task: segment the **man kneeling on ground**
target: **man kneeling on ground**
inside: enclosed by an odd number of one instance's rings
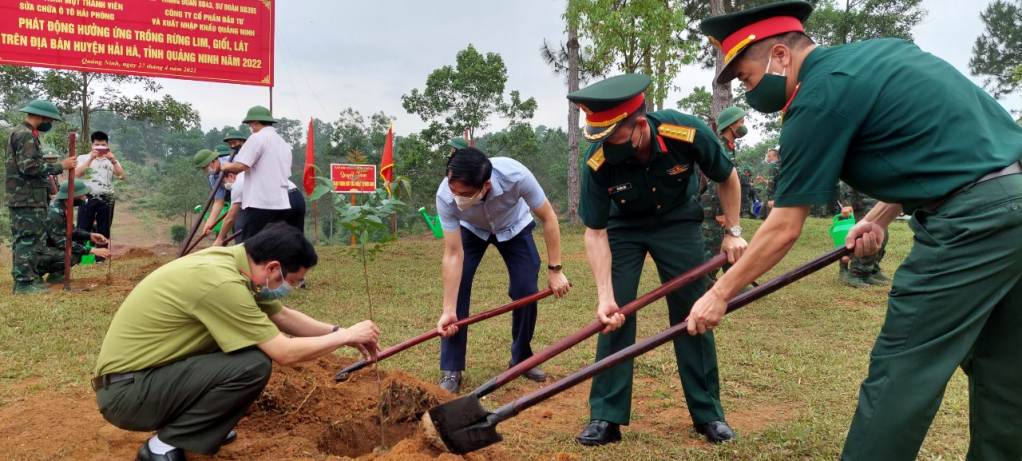
[[[171,262],[151,273],[130,293],[113,318],[101,349],[93,385],[96,390],[98,407],[106,420],[125,430],[158,432],[140,448],[136,461],[186,461],[184,450],[210,455],[237,437],[233,429],[259,395],[271,376],[271,361],[284,365],[316,359],[344,346],[356,348],[367,358],[377,356],[379,329],[369,320],[346,329],[316,320],[300,312],[283,307],[280,301],[318,260],[311,243],[294,227],[281,223],[268,226],[241,245],[225,248],[211,248]]]

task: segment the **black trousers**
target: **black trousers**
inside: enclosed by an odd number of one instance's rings
[[[276,222],[286,221],[291,211],[290,209],[271,210],[249,207],[242,210],[240,213],[244,222],[244,226],[242,229],[242,236],[244,240],[249,239],[258,233],[269,224]]]
[[[245,414],[250,405],[257,399],[268,382],[272,372],[272,362],[265,353],[255,347],[229,353],[218,352],[196,356],[161,367],[135,372],[133,378],[111,384],[97,391],[97,405],[105,419],[119,428],[134,431],[156,431],[161,441],[176,447],[202,454],[213,454],[219,450],[225,438]]]
[[[289,189],[288,196],[291,208],[286,220],[291,225],[299,229],[304,235],[305,227],[304,229],[306,211],[306,207],[304,195],[302,193],[298,188]]]
[[[88,195],[86,202],[78,207],[77,227],[88,232],[96,232],[109,239],[113,213],[111,205],[105,200],[99,196],[92,195]],[[97,245],[99,247],[104,248],[108,245]],[[97,258],[101,262],[104,258]]]

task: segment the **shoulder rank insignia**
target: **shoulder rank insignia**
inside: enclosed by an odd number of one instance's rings
[[[594,171],[598,171],[605,161],[602,147],[600,147],[585,163]]]
[[[669,169],[665,172],[669,175],[676,175],[684,172],[689,170],[689,165],[683,165],[679,164]]]
[[[658,126],[657,130],[661,136],[688,143],[693,143],[696,129],[692,127],[663,123]]]

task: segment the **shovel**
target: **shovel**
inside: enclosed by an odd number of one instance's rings
[[[431,408],[422,421],[428,437],[433,428],[445,447],[453,453],[461,454],[471,452],[504,440],[496,430],[496,425],[545,400],[621,363],[643,354],[687,332],[687,321],[675,325],[647,339],[619,351],[573,374],[514,401],[491,413],[485,410],[477,399],[460,398],[443,405]],[[833,250],[795,269],[732,299],[728,304],[727,313],[736,310],[816,271],[851,253],[849,249],[842,247]]]
[[[524,361],[505,371],[465,396],[440,406],[448,405],[457,406],[456,401],[464,399],[471,399],[475,400],[492,392],[544,362],[603,330],[605,326],[602,322],[596,320],[581,330],[551,345]],[[727,262],[727,255],[722,253],[669,281],[660,287],[627,304],[620,309],[621,315],[629,315],[692,282],[701,278],[710,272],[717,269]]]
[[[334,379],[338,382],[348,381],[351,373],[433,338],[439,335],[436,329],[434,329],[391,347],[379,353],[377,360],[369,359],[362,360],[347,367],[335,374]],[[525,305],[536,302],[553,294],[553,289],[549,289],[524,297],[504,305],[463,319],[451,324],[451,326],[462,327],[517,309]]]

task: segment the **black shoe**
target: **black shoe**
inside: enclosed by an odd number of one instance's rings
[[[538,367],[535,367],[525,372],[522,376],[530,380],[537,382],[544,382],[547,378],[547,374]],[[514,366],[509,361],[509,369]]]
[[[233,430],[232,429],[226,437],[222,445],[227,445],[232,443],[237,440],[237,435],[236,431]]]
[[[581,444],[587,446],[601,446],[609,443],[621,441],[620,425],[619,424],[601,420],[591,420],[589,424],[577,437],[577,441]]]
[[[184,450],[180,448],[176,448],[162,455],[158,455],[151,452],[149,445],[147,440],[140,449],[136,457],[136,461],[187,461]]]
[[[443,376],[439,382],[439,386],[453,394],[457,394],[460,388],[461,376],[461,371],[443,371]]]
[[[705,436],[710,443],[721,443],[733,440],[736,436],[734,432],[725,421],[721,420],[719,421],[713,421],[703,424],[695,425],[696,432]]]

